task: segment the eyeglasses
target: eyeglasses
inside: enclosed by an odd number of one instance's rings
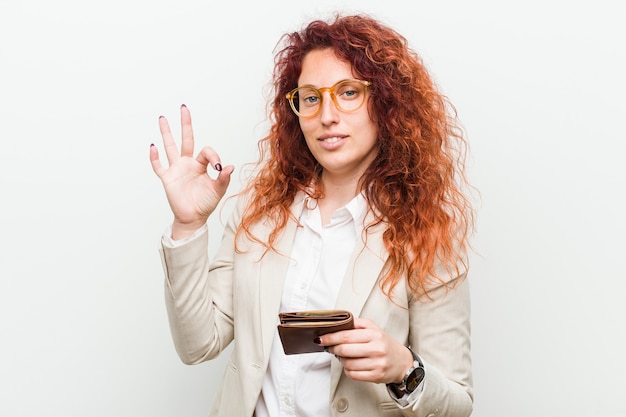
[[[344,112],[353,112],[359,109],[365,101],[366,93],[369,86],[371,86],[371,82],[367,81],[352,79],[347,79],[338,82],[330,87],[323,87],[319,89],[309,85],[299,87],[286,94],[286,97],[289,101],[291,107],[295,114],[304,118],[312,118],[319,114],[323,100],[323,92],[328,91],[335,106],[340,110]]]

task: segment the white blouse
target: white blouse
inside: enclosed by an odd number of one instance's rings
[[[308,209],[303,210],[300,220],[303,227],[297,229],[283,291],[280,312],[334,308],[341,284],[347,269],[358,238],[361,234],[367,205],[364,198],[360,193],[344,207],[339,209],[332,215],[330,224],[323,226],[319,209],[313,200],[304,201]],[[255,412],[255,417],[332,417],[330,402],[330,365],[331,355],[325,352],[294,355],[285,355],[277,331],[275,332],[269,363]]]

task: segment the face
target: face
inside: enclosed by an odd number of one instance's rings
[[[319,114],[311,118],[299,118],[300,126],[305,138],[308,147],[313,155],[323,168],[322,179],[331,177],[341,177],[346,180],[359,179],[378,153],[377,126],[369,115],[367,97],[365,103],[357,110],[353,112],[344,112],[338,109],[333,102],[329,91],[323,91],[321,108]],[[302,64],[302,70],[298,82],[298,86],[311,85],[317,88],[329,87],[342,80],[356,78],[349,63],[338,59],[331,49],[310,51],[305,57]]]

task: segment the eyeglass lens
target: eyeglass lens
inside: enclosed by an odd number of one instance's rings
[[[366,86],[361,82],[354,80],[344,80],[331,87],[327,87],[319,89],[309,86],[299,87],[291,98],[294,106],[298,113],[303,116],[309,116],[314,114],[318,111],[323,99],[322,92],[326,90],[330,92],[332,100],[339,109],[347,112],[355,110],[360,107],[364,99]]]

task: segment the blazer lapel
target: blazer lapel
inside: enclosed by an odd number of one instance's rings
[[[382,236],[386,228],[386,224],[382,223],[369,229],[367,235],[364,234],[363,238],[359,239],[355,248],[350,265],[343,280],[337,299],[336,308],[350,311],[357,317],[360,313],[362,308],[376,283],[382,269],[387,258],[388,254],[384,245]],[[369,211],[365,218],[364,223],[367,224],[374,220],[373,214]]]
[[[388,254],[383,242],[383,233],[387,226],[382,223],[370,229],[364,239],[359,239],[355,249],[351,263],[342,283],[335,308],[351,311],[355,317],[359,316],[364,305],[371,292],[377,284],[378,279],[386,261]],[[331,392],[334,393],[339,379],[343,372],[343,368],[338,361],[331,361]],[[365,219],[365,224],[368,224],[375,219],[370,210]]]
[[[288,268],[293,241],[297,228],[297,222],[293,219],[289,219],[286,226],[276,244],[277,251],[270,251],[266,253],[263,262],[259,262],[260,268],[259,293],[260,316],[264,358],[268,360],[274,335],[278,321],[278,316],[284,284]],[[304,193],[298,193],[291,207],[291,212],[296,219],[300,218],[304,205]],[[267,228],[265,232],[269,233],[271,229]]]

